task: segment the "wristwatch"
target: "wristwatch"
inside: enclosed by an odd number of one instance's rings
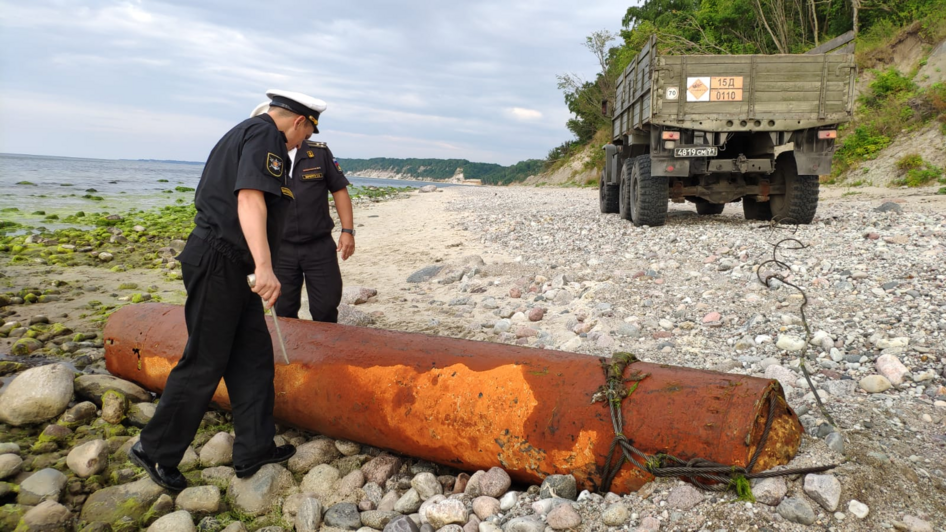
[[[352,235],[354,238],[355,234],[355,230],[353,229],[342,228],[341,231],[343,233],[348,233]]]

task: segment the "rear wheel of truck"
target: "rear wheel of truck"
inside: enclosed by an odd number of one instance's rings
[[[668,212],[669,186],[666,178],[651,176],[651,159],[649,154],[644,154],[634,159],[630,174],[630,187],[631,219],[636,226],[646,225],[651,226],[660,226],[665,224]]]
[[[631,196],[630,193],[631,189],[630,182],[633,164],[635,159],[629,158],[626,159],[622,168],[619,186],[619,211],[621,218],[628,220],[632,220]]]
[[[798,175],[796,162],[793,154],[787,153],[779,157],[776,162],[776,168],[772,178],[776,184],[784,184],[785,194],[772,195],[770,201],[772,218],[780,223],[789,224],[811,224],[817,209],[819,190],[819,180],[817,175]]]
[[[746,220],[759,220],[768,221],[772,219],[771,202],[760,202],[749,196],[742,197],[744,216]]]
[[[707,201],[696,202],[696,210],[699,215],[718,215],[722,213],[725,207],[725,204],[721,204],[711,203]]]
[[[600,212],[606,214],[619,212],[619,185],[611,185],[606,183],[606,174],[604,169],[602,171],[601,179],[599,183],[599,194]]]

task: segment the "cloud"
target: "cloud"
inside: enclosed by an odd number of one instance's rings
[[[625,8],[606,1],[575,9],[571,0],[482,0],[466,3],[319,0],[318,5],[277,3],[265,10],[249,0],[84,0],[79,7],[65,0],[0,1],[0,94],[42,94],[56,101],[71,101],[73,108],[101,109],[107,120],[85,112],[71,127],[70,149],[103,157],[127,158],[123,148],[137,137],[143,147],[166,153],[183,144],[114,122],[111,109],[135,110],[163,125],[162,115],[173,117],[183,128],[197,125],[196,130],[177,132],[203,147],[214,145],[221,131],[214,126],[236,123],[264,98],[265,89],[281,88],[309,93],[328,102],[321,139],[336,133],[339,157],[371,157],[384,150],[405,157],[429,157],[437,153],[509,164],[522,159],[540,157],[572,135],[564,128],[568,113],[554,76],[571,71],[591,80],[598,65],[582,44],[586,35],[601,28],[617,29]],[[17,136],[16,145],[29,152],[55,155],[60,146],[39,136]],[[24,113],[0,114],[0,128],[9,140],[15,131],[33,127]],[[160,158],[191,158],[195,150],[187,148],[179,155]],[[197,131],[210,138],[196,138]]]
[[[539,120],[544,116],[541,112],[536,110],[517,107],[513,107],[505,110],[506,114],[516,120],[525,122]]]

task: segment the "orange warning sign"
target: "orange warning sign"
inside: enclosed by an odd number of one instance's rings
[[[743,76],[727,76],[715,77],[715,76],[711,78],[711,89],[715,90],[718,89],[743,89]]]
[[[702,98],[709,89],[704,82],[700,79],[696,79],[688,88],[688,92],[692,95],[693,99],[698,100],[702,99]]]
[[[743,101],[743,89],[717,89],[713,88],[710,93],[710,101]]]

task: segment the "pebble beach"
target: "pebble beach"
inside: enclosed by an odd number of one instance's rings
[[[580,492],[569,475],[550,476],[540,485],[518,485],[501,469],[463,471],[377,448],[281,426],[276,440],[297,445],[299,453],[286,464],[267,466],[251,480],[235,479],[232,467],[232,426],[228,413],[210,409],[182,465],[191,486],[179,494],[164,492],[126,457],[159,397],[105,373],[101,329],[109,313],[120,306],[160,301],[181,304],[185,296],[174,256],[186,233],[187,206],[101,216],[96,228],[50,235],[27,231],[5,236],[0,249],[0,375],[0,530],[227,530],[508,532],[670,530],[946,530],[946,198],[919,191],[826,189],[813,225],[787,229],[744,220],[739,204],[728,205],[721,216],[698,216],[692,206],[673,204],[667,226],[637,228],[617,216],[599,214],[596,189],[453,187],[433,191],[393,192],[356,201],[357,254],[341,265],[346,288],[340,315],[345,324],[582,353],[600,358],[625,350],[648,362],[777,379],[806,430],[798,455],[787,467],[838,464],[831,472],[752,481],[753,500],[739,500],[734,492],[705,492],[677,479],[659,479],[630,494]],[[812,375],[813,390],[801,372],[800,356]],[[836,426],[819,411],[816,392]],[[804,299],[808,331],[799,312]]]

